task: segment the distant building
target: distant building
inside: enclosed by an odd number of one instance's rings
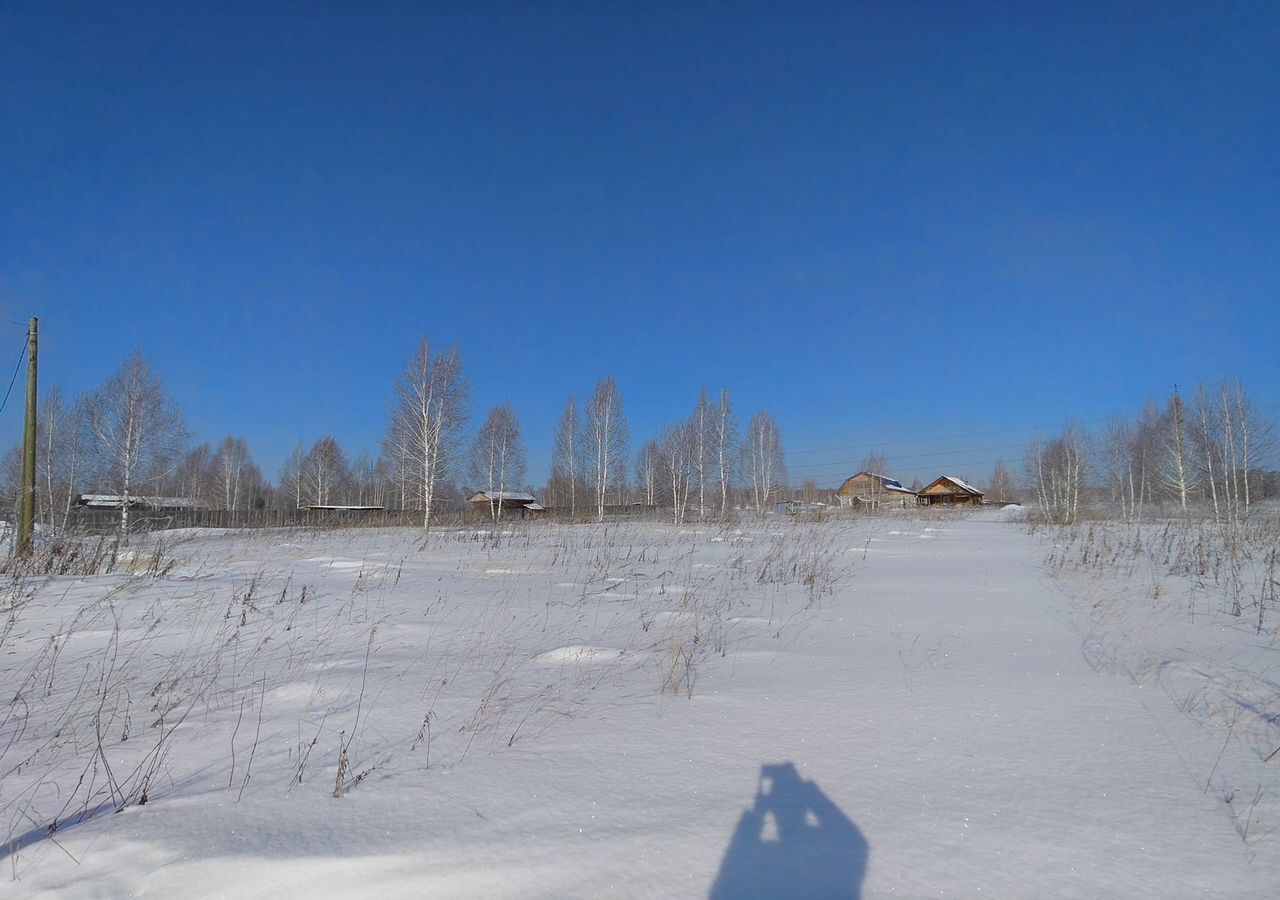
[[[959,478],[945,475],[937,478],[919,492],[921,505],[981,505],[984,501],[982,492]]]
[[[817,501],[789,500],[776,503],[773,510],[779,514],[793,515],[812,514],[820,513],[827,509],[827,504]]]
[[[166,511],[198,509],[208,509],[208,504],[204,501],[192,498],[151,496],[130,496],[127,501],[127,506],[131,509]],[[126,505],[126,498],[122,495],[90,494],[80,494],[77,499],[78,505],[92,509],[120,509]]]
[[[349,505],[327,504],[313,504],[301,508],[311,511],[359,512],[368,512],[381,511],[385,510],[385,506],[379,505]]]
[[[515,513],[522,518],[531,517],[539,517],[545,514],[545,507],[538,503],[533,495],[525,492],[505,491],[478,491],[466,499],[474,509],[493,515],[499,509]]]
[[[836,493],[841,506],[856,507],[867,510],[912,508],[917,505],[917,494],[904,486],[899,481],[876,473],[860,472],[844,481]]]

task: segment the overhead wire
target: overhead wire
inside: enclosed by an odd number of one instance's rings
[[[0,412],[1,414],[6,406],[14,385],[27,351],[27,339],[24,337],[21,347],[20,353],[12,375],[10,383],[2,401],[0,401]]]
[[[962,433],[946,435],[927,436],[897,440],[879,441],[873,444],[850,445],[822,448],[811,448],[788,451],[789,456],[812,453],[858,450],[870,450],[903,444],[962,439],[966,438],[1034,431],[1042,429],[1060,427],[1062,423],[1058,423],[1021,426],[987,431]],[[1105,421],[1112,416],[1103,416],[1079,421],[1083,424]]]

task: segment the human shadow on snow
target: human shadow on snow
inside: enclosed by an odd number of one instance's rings
[[[868,858],[868,843],[858,828],[812,781],[803,780],[792,762],[762,765],[753,806],[744,811],[730,841],[709,896],[711,900],[747,900],[751,898],[795,898],[801,900],[859,900]]]

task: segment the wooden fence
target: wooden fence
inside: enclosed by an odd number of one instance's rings
[[[422,527],[422,512],[415,510],[272,510],[213,510],[205,509],[157,510],[135,509],[129,513],[130,531],[137,532],[186,528],[248,529],[297,527],[305,528],[400,527]],[[118,530],[120,526],[120,510],[76,506],[71,512],[68,528],[78,533],[101,534]],[[446,527],[484,524],[490,521],[488,513],[458,502],[446,502],[438,511],[433,509],[432,524]],[[652,506],[606,506],[606,518],[611,519],[644,520],[665,518],[671,514]],[[593,521],[594,509],[579,509],[572,517],[568,508],[546,509],[546,516],[557,520]],[[503,512],[502,523],[530,521],[508,510]]]

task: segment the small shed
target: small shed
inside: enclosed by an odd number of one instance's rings
[[[841,506],[852,506],[867,510],[911,508],[917,506],[917,495],[898,480],[881,475],[863,471],[846,479],[836,493]]]
[[[984,493],[958,477],[942,475],[919,491],[920,503],[927,506],[940,505],[968,505],[977,506],[983,503]]]
[[[466,500],[475,509],[492,516],[500,509],[504,511],[511,511],[523,518],[531,516],[535,517],[545,515],[545,509],[532,494],[526,492],[506,491],[477,491]]]

